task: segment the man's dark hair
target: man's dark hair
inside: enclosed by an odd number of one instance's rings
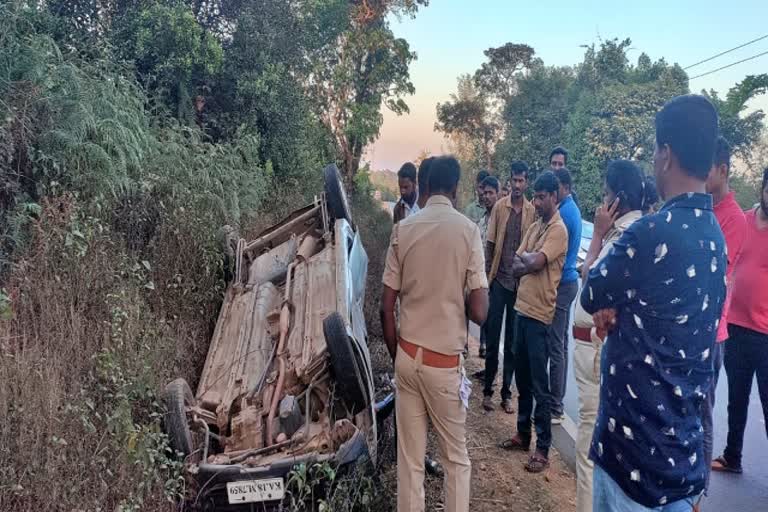
[[[417,174],[417,170],[415,165],[411,162],[407,162],[403,164],[397,174],[399,179],[409,179],[416,184]]]
[[[714,156],[714,165],[719,167],[721,165],[726,165],[728,172],[730,171],[731,147],[727,140],[722,136],[722,135],[717,138],[715,151]]]
[[[476,177],[476,184],[482,184],[482,183],[486,178],[490,176],[489,172],[485,170],[480,170],[482,171],[479,171]]]
[[[510,176],[512,176],[524,174],[527,178],[529,170],[528,164],[525,161],[519,160],[513,161],[510,165]]]
[[[482,181],[481,186],[484,187],[490,187],[495,189],[497,193],[499,192],[500,188],[500,183],[498,179],[496,177],[492,176],[488,176]]]
[[[553,172],[559,183],[565,186],[571,191],[573,183],[571,174],[569,170],[565,166]]]
[[[459,163],[453,156],[442,156],[435,158],[430,167],[429,184],[429,191],[430,195],[450,193],[456,188],[460,179],[461,172]]]
[[[569,153],[568,152],[564,147],[560,146],[555,146],[550,153],[548,162],[549,160],[550,164],[552,160],[552,157],[559,154],[559,155],[563,155],[565,165],[569,164],[568,163],[568,157]]]
[[[606,176],[606,182],[609,188],[616,194],[619,199],[619,208],[631,210],[643,210],[647,199],[647,185],[645,177],[639,167],[629,160],[614,160],[608,164]]]
[[[658,189],[657,189],[655,177],[651,176],[647,176],[645,179],[645,198],[642,210],[644,214],[649,211],[651,207],[655,205],[659,200]]]
[[[690,94],[677,97],[669,101],[657,114],[655,120],[657,147],[668,145],[676,156],[683,170],[690,176],[703,181],[707,179],[712,165],[718,133],[718,118],[716,110],[710,101],[703,96]]]
[[[420,190],[425,191],[428,189],[430,171],[431,165],[435,158],[433,157],[429,157],[421,161],[418,172],[418,186]]]
[[[533,187],[534,192],[547,192],[551,194],[556,194],[559,189],[559,182],[555,174],[551,171],[546,171],[537,177]]]

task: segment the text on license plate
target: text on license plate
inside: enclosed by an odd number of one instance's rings
[[[228,500],[229,504],[249,503],[278,500],[282,499],[284,495],[284,483],[280,477],[275,479],[231,482],[227,483]]]

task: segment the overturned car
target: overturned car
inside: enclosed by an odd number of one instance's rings
[[[325,190],[316,200],[249,242],[239,238],[234,244],[234,278],[227,290],[196,393],[180,378],[167,385],[163,399],[166,407],[165,426],[172,448],[183,456],[185,476],[192,489],[190,503],[196,510],[250,510],[254,503],[261,510],[275,507],[284,496],[287,476],[296,465],[327,462],[341,466],[377,459],[377,410],[391,408],[391,395],[377,407],[374,398],[374,384],[363,309],[368,258],[354,224],[338,170],[333,164],[324,170]]]

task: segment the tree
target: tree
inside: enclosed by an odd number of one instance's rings
[[[192,124],[196,116],[192,99],[207,76],[217,73],[222,66],[223,52],[219,41],[201,28],[190,8],[180,4],[169,6],[157,4],[138,12],[130,33],[131,40],[128,46],[134,54],[125,56],[135,61],[137,73],[150,88],[159,91],[178,119],[188,124]]]
[[[517,81],[522,71],[530,68],[535,61],[533,48],[524,44],[517,44],[509,42],[500,47],[487,49],[484,53],[488,60],[475,72],[474,79],[479,88],[485,93],[498,99],[503,106],[515,93]]]
[[[450,101],[437,104],[437,121],[434,128],[452,139],[453,146],[461,149],[461,159],[483,165],[489,169],[493,167],[492,157],[499,129],[499,124],[490,108],[488,96],[480,89],[469,75],[459,76],[458,82],[457,93],[451,95]]]
[[[768,92],[768,73],[759,75],[749,75],[730,89],[726,95],[725,100],[721,99],[716,91],[701,91],[708,96],[718,110],[721,132],[732,146],[734,154],[742,158],[749,158],[753,144],[759,140],[762,132],[765,113],[761,110],[757,110],[748,114],[744,114],[750,100]]]
[[[403,97],[415,92],[409,76],[409,65],[416,57],[405,39],[395,37],[389,26],[388,15],[415,15],[419,7],[427,5],[427,0],[358,0],[350,3],[347,12],[348,27],[313,57],[311,71],[306,82],[308,90],[316,103],[316,111],[323,125],[333,138],[341,171],[348,186],[354,187],[354,175],[358,171],[363,150],[378,136],[383,120],[381,110],[382,104],[398,115],[409,111]]]
[[[547,158],[551,149],[555,146],[563,143],[563,131],[567,123],[572,106],[569,95],[574,79],[573,71],[566,67],[549,67],[540,63],[533,66],[527,75],[519,79],[517,93],[507,101],[503,115],[505,135],[496,157],[498,164],[505,167],[513,160],[524,160],[534,169],[542,169],[548,166]]]
[[[423,161],[432,156],[430,151],[426,149],[422,149],[419,153],[414,160],[414,163],[418,169],[419,165],[420,166]]]

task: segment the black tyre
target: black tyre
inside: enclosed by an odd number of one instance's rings
[[[353,341],[348,336],[342,317],[337,313],[333,313],[324,320],[323,328],[335,380],[337,393],[345,406],[354,415],[368,407],[371,399],[367,384],[357,353],[353,345]]]
[[[339,169],[335,164],[330,164],[324,170],[324,185],[327,203],[330,215],[335,219],[342,219],[347,220],[350,224],[352,223],[351,214],[347,197]]]
[[[175,452],[179,452],[185,457],[193,452],[193,441],[186,414],[186,407],[194,405],[194,397],[188,383],[183,379],[179,378],[168,384],[165,389],[162,398],[166,410],[164,418],[164,427],[169,439],[170,446]]]

